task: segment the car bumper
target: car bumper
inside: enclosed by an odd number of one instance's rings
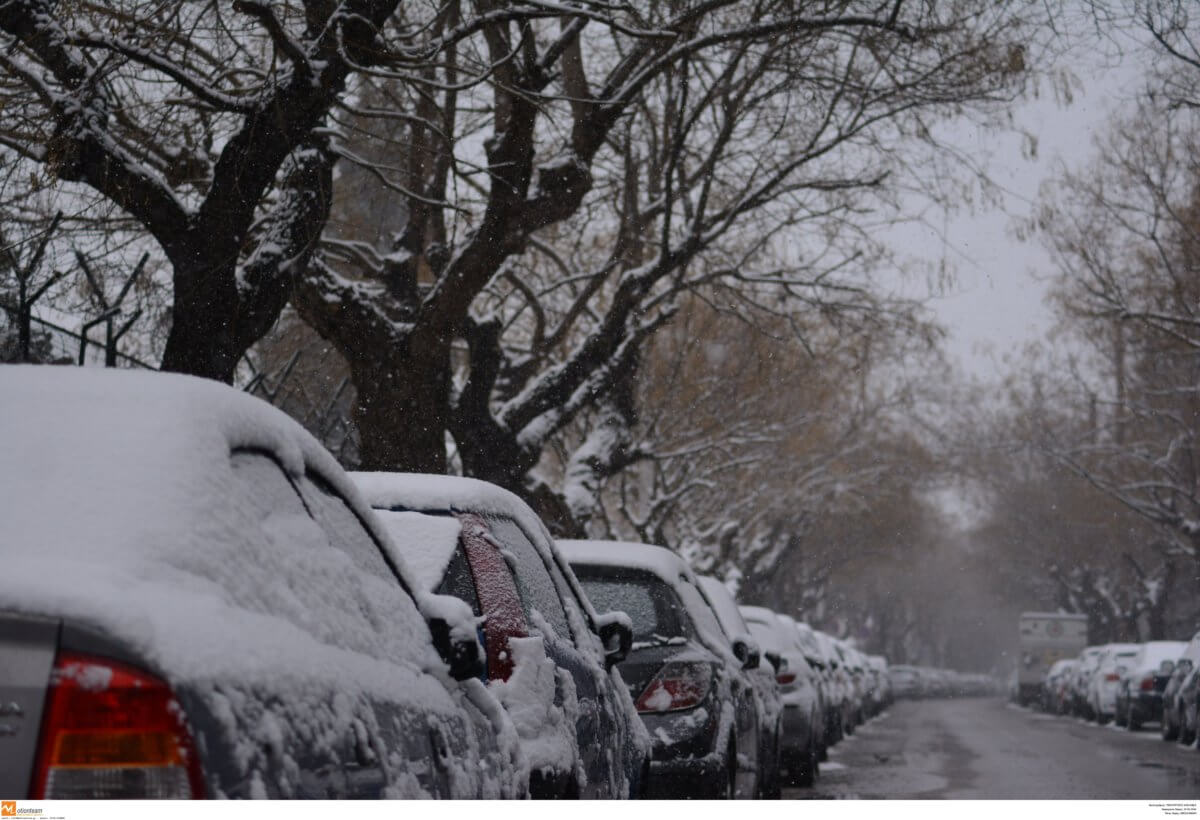
[[[656,714],[646,713],[640,715],[652,741],[652,756],[643,795],[651,799],[710,799],[724,796],[727,783],[727,764],[724,746],[719,745],[719,718],[715,704],[711,703],[686,712]]]
[[[809,713],[799,706],[785,706],[782,720],[783,734],[781,745],[781,751],[784,755],[807,751],[811,741],[813,728]]]
[[[1162,693],[1155,692],[1153,693],[1140,693],[1129,701],[1130,716],[1139,722],[1157,721],[1162,717],[1163,702]]]

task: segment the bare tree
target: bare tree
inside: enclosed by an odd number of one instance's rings
[[[869,207],[883,205],[913,136],[929,136],[929,118],[1012,97],[1024,78],[1030,7],[1023,4],[962,2],[946,4],[835,2],[807,4],[756,2],[652,3],[636,10],[603,4],[479,6],[450,3],[431,25],[434,34],[470,30],[439,62],[415,71],[373,71],[346,108],[346,139],[333,146],[360,185],[347,195],[298,293],[298,310],[347,360],[357,392],[355,413],[364,467],[442,472],[447,467],[449,435],[465,472],[535,496],[546,488],[532,473],[554,437],[582,413],[608,401],[610,426],[621,419],[619,394],[648,340],[670,319],[686,293],[726,304],[778,309],[780,297],[833,309],[859,299],[871,271]],[[354,202],[371,198],[371,211],[351,220]],[[580,454],[579,463],[623,448]],[[390,194],[370,196],[370,180]]]

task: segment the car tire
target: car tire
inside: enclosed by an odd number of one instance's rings
[[[1161,723],[1161,727],[1160,731],[1162,740],[1167,741],[1175,741],[1178,737],[1178,729],[1174,726],[1169,718],[1168,710],[1164,707]]]

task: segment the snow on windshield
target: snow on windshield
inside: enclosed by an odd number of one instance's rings
[[[412,512],[399,512],[388,510],[377,510],[376,514],[391,538],[400,562],[406,564],[421,589],[431,592],[438,587],[457,548],[461,527],[458,519],[452,516],[438,516]]]

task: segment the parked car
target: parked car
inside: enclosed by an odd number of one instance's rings
[[[559,546],[595,607],[629,613],[634,639],[629,656],[618,665],[653,745],[646,790],[647,797],[722,798],[753,795],[757,790],[759,738],[753,688],[742,671],[757,664],[748,642],[736,641],[732,651],[711,610],[699,592],[694,574],[677,554],[663,548],[645,544],[598,541],[558,541]]]
[[[1072,715],[1094,720],[1094,713],[1088,695],[1091,678],[1099,663],[1100,657],[1104,650],[1104,646],[1088,646],[1080,653],[1078,666],[1070,687],[1071,695]]]
[[[8,730],[0,740],[0,793],[8,798],[391,797],[499,798],[524,796],[528,778],[512,722],[477,678],[480,654],[470,613],[457,599],[422,595],[387,546],[387,536],[333,457],[293,420],[261,400],[214,381],[162,373],[74,368],[3,366],[0,373],[0,514],[6,548],[0,582],[0,697]]]
[[[909,665],[892,665],[888,671],[895,697],[913,699],[922,697],[921,679],[917,669]]]
[[[473,479],[448,476],[374,472],[351,476],[390,534],[402,561],[411,566],[420,588],[464,600],[478,619],[487,659],[486,679],[513,719],[531,768],[531,791],[534,797],[618,798],[637,795],[649,757],[649,742],[623,680],[613,669],[629,653],[633,629],[622,612],[597,616],[540,519],[522,500],[500,487]]]
[[[1096,668],[1089,680],[1088,697],[1092,718],[1103,726],[1113,719],[1116,709],[1116,697],[1121,675],[1121,669],[1133,661],[1138,653],[1138,645],[1126,643],[1108,644],[1101,654]]]
[[[1195,665],[1184,678],[1175,698],[1179,712],[1179,733],[1178,740],[1181,745],[1188,746],[1195,744],[1200,734],[1200,716],[1197,711],[1200,707],[1200,665]]]
[[[806,661],[817,672],[817,684],[821,714],[821,722],[823,735],[819,750],[819,761],[824,762],[828,757],[828,748],[836,744],[840,739],[840,720],[837,713],[839,706],[837,687],[835,679],[836,671],[830,668],[832,662],[829,654],[817,631],[804,622],[795,622]]]
[[[776,654],[781,658],[776,674],[784,707],[781,755],[785,784],[796,786],[812,786],[819,773],[820,748],[824,742],[817,673],[806,661],[794,620],[786,619],[769,609],[755,606],[741,606],[741,611],[754,636],[765,650]]]
[[[732,652],[740,639],[753,645],[752,651],[760,654],[760,662],[747,670],[747,675],[754,690],[756,710],[759,726],[759,795],[770,799],[779,798],[782,788],[780,750],[783,732],[783,707],[775,671],[779,659],[763,657],[761,647],[755,642],[732,594],[722,582],[712,576],[698,576],[699,589],[711,607],[727,638]]]
[[[1122,673],[1117,692],[1115,722],[1133,731],[1140,729],[1143,723],[1158,720],[1162,714],[1162,693],[1174,669],[1176,660],[1182,655],[1187,645],[1180,641],[1154,641],[1140,645],[1137,655],[1126,664],[1126,671]]]
[[[814,630],[814,634],[826,665],[823,673],[826,679],[827,709],[825,720],[828,735],[827,744],[831,746],[842,740],[847,733],[845,721],[848,706],[850,683],[849,674],[835,645],[833,637],[819,630]]]
[[[1069,710],[1070,682],[1078,667],[1078,659],[1060,659],[1052,664],[1043,683],[1043,689],[1041,695],[1041,704],[1044,711],[1054,714],[1064,714]]]

